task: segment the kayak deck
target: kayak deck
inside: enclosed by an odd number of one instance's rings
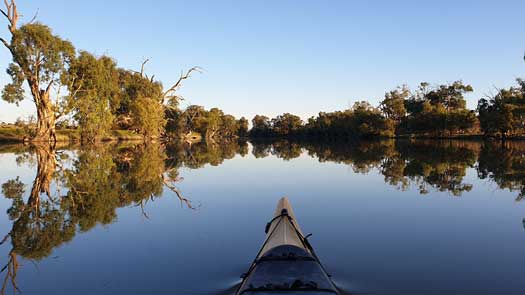
[[[291,294],[312,294],[326,295],[339,293],[327,274],[309,243],[303,234],[297,222],[289,200],[281,197],[274,214],[274,218],[266,225],[266,238],[259,252],[247,273],[243,276],[243,280],[236,294],[240,295]]]
[[[302,241],[302,237],[304,237],[300,228],[296,221],[295,215],[289,201],[286,197],[282,197],[279,201],[274,214],[274,219],[270,222],[270,226],[266,229],[267,233],[266,238],[258,258],[271,249],[277,246],[284,245],[293,245],[302,248],[309,252],[309,250],[305,248]],[[281,219],[283,211],[284,209],[290,218],[289,220]]]

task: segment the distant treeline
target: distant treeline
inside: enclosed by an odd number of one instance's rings
[[[315,117],[311,117],[304,123],[299,116],[287,113],[271,119],[265,116],[257,115],[252,119],[251,137],[294,137],[317,138],[361,138],[407,136],[448,137],[471,135],[480,135],[503,138],[525,136],[525,80],[518,79],[518,85],[507,89],[501,89],[492,98],[479,100],[477,110],[470,110],[466,108],[465,94],[473,91],[472,86],[466,85],[461,81],[433,87],[428,83],[424,82],[420,84],[417,90],[412,91],[406,86],[399,87],[386,93],[384,98],[376,108],[365,101],[357,102],[349,110],[330,112],[321,112]]]

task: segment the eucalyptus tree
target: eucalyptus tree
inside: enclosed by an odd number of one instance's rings
[[[68,75],[64,76],[64,81],[68,86],[67,107],[73,111],[74,117],[78,123],[83,142],[92,142],[99,136],[107,135],[113,126],[114,120],[113,112],[117,107],[121,95],[119,85],[119,73],[115,63],[111,58],[106,56],[96,57],[85,51],[81,51],[71,64],[68,71]]]
[[[482,130],[485,134],[490,136],[494,135],[498,135],[503,139],[508,136],[525,135],[525,81],[518,78],[518,86],[511,87],[508,89],[502,89],[493,97],[489,99],[482,99],[478,101],[478,108],[480,124]]]
[[[253,136],[268,136],[271,130],[271,124],[270,120],[267,116],[261,115],[255,115],[252,120],[252,128],[250,131],[250,135]]]
[[[2,92],[2,97],[6,102],[19,104],[25,97],[24,83],[29,87],[30,93],[37,112],[37,128],[33,141],[56,141],[55,124],[57,117],[57,108],[52,98],[52,88],[60,83],[60,76],[65,73],[71,60],[74,56],[75,52],[73,45],[69,42],[52,33],[49,27],[40,23],[29,22],[20,26],[18,22],[20,17],[15,0],[9,1],[5,0],[5,8],[0,11],[8,19],[8,29],[11,36],[10,40],[0,37],[0,40],[9,51],[13,60],[9,65],[7,71],[12,81],[5,86]]]
[[[242,138],[248,136],[249,127],[249,123],[247,119],[245,117],[241,117],[238,121],[237,123],[238,125],[238,136]]]
[[[426,82],[421,83],[418,90],[409,99],[405,100],[405,105],[408,115],[402,123],[404,130],[408,133],[422,133],[444,135],[446,131],[451,135],[458,131],[465,132],[475,126],[477,118],[475,112],[467,109],[464,95],[473,91],[473,87],[460,81],[455,82],[434,87],[429,86]]]
[[[290,136],[297,135],[300,131],[303,125],[303,123],[300,117],[289,113],[285,113],[272,119],[271,122],[272,129],[275,135],[280,136]]]
[[[192,73],[201,71],[199,67],[194,67],[181,74],[177,81],[170,87],[165,89],[160,81],[156,81],[154,75],[150,77],[145,73],[145,65],[150,60],[145,60],[142,64],[140,72],[120,69],[120,86],[122,94],[117,112],[121,126],[130,127],[142,134],[147,138],[159,137],[165,134],[166,124],[168,123],[172,126],[177,126],[172,121],[180,119],[180,112],[178,108],[179,102],[184,98],[177,93],[184,80],[188,79]]]
[[[386,117],[394,121],[396,125],[400,123],[406,116],[405,100],[409,98],[411,94],[409,88],[405,85],[402,86],[390,91],[385,94],[385,98],[381,101],[380,106],[381,110]]]

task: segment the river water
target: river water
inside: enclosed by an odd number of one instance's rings
[[[314,233],[310,240],[318,255],[338,286],[347,292],[361,294],[525,294],[525,236],[525,185],[525,143],[517,142],[500,143],[461,141],[392,141],[337,143],[294,143],[280,141],[274,142],[182,145],[140,144],[103,144],[91,147],[65,146],[56,147],[0,145],[0,238],[5,239],[0,248],[0,267],[5,267],[0,276],[4,292],[11,294],[16,287],[24,294],[231,294],[263,242],[265,224],[269,220],[280,197],[288,196],[304,233]]]

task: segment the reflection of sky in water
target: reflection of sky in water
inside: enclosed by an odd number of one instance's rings
[[[142,215],[139,207],[125,207],[117,210],[117,219],[114,223],[77,234],[72,241],[56,248],[50,256],[34,264],[24,259],[18,274],[18,283],[24,294],[204,294],[217,293],[239,281],[238,277],[246,270],[262,242],[265,224],[271,216],[278,198],[284,195],[289,196],[303,230],[313,234],[311,242],[335,281],[346,289],[359,292],[374,293],[441,294],[453,291],[460,293],[514,293],[525,289],[523,277],[525,234],[521,221],[525,214],[525,204],[515,202],[516,193],[497,189],[496,185],[487,180],[479,180],[474,168],[468,168],[464,182],[473,184],[473,190],[458,197],[431,189],[429,194],[423,195],[413,185],[405,192],[384,182],[384,177],[374,168],[367,174],[355,174],[349,165],[321,162],[304,154],[287,162],[273,156],[256,159],[250,154],[243,158],[238,155],[218,166],[207,165],[200,169],[180,168],[180,175],[185,179],[178,185],[185,196],[201,206],[196,212],[182,206],[172,191],[165,190],[164,197],[149,201],[145,207],[149,220]],[[25,165],[17,167],[14,154],[1,154],[0,159],[0,179],[2,183],[19,175],[29,191],[35,172]],[[0,230],[6,234],[12,225],[5,214],[0,214]],[[3,265],[11,244],[7,242],[0,249]],[[7,200],[0,198],[2,213],[11,205]]]

